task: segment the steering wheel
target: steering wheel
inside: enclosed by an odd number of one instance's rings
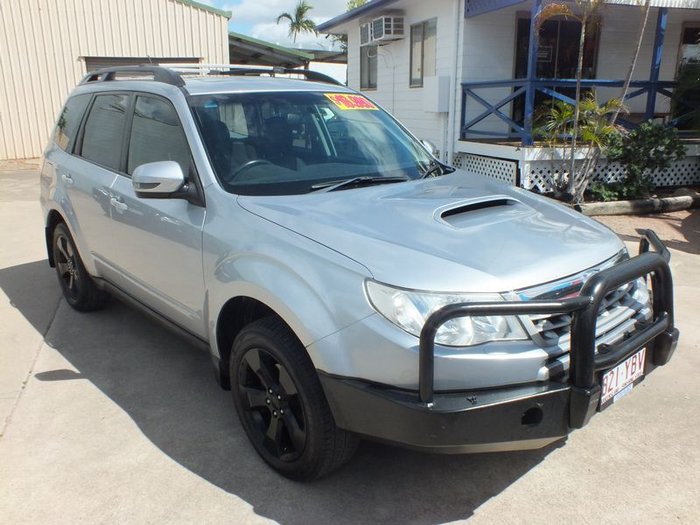
[[[245,171],[256,166],[267,165],[273,165],[273,163],[267,160],[263,159],[254,159],[245,163],[228,176],[228,182],[233,182],[237,178]]]

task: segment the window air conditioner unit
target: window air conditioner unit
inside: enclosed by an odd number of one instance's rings
[[[371,21],[371,38],[372,42],[380,42],[396,40],[404,38],[404,17],[400,16],[382,16]]]
[[[370,45],[372,38],[371,23],[366,23],[361,25],[360,26],[360,46]]]

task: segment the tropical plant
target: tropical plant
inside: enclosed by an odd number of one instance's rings
[[[668,169],[673,161],[682,160],[685,156],[685,149],[679,137],[676,129],[665,126],[661,124],[649,121],[642,124],[631,132],[611,137],[606,150],[607,160],[613,162],[618,161],[625,168],[625,178],[622,183],[608,185],[609,189],[618,191],[620,198],[631,199],[646,197],[653,191],[654,185],[650,177],[651,171]]]
[[[595,172],[595,168],[601,153],[605,153],[611,143],[624,133],[624,129],[611,121],[611,116],[616,113],[627,111],[619,99],[612,99],[601,105],[592,94],[586,94],[576,106],[556,99],[541,115],[538,120],[538,125],[534,131],[536,137],[546,142],[553,152],[568,148],[561,148],[576,130],[579,136],[581,146],[578,150],[569,150],[577,170],[569,171],[572,161],[566,154],[559,156],[560,169],[555,169],[550,182],[562,196],[566,195],[567,200],[580,201]]]
[[[644,0],[644,4],[642,6],[642,17],[641,15],[635,52],[626,76],[619,99],[624,102],[628,94],[631,82],[641,49],[643,37],[648,21],[651,4],[651,0]],[[616,112],[612,118],[612,123],[615,123],[620,113]]]
[[[278,24],[283,20],[287,20],[289,24],[289,35],[296,43],[297,36],[302,33],[313,33],[318,36],[316,25],[308,16],[313,7],[304,0],[300,0],[296,6],[293,13],[284,12],[277,17],[276,22]]]
[[[614,130],[621,131],[615,124],[620,113],[626,111],[622,101],[626,98],[638,58],[650,10],[650,0],[638,0],[643,9],[634,56],[629,68],[620,97],[600,106],[588,95],[581,101],[584,51],[587,27],[598,18],[598,12],[605,0],[576,0],[577,9],[576,13],[568,4],[557,2],[550,3],[542,9],[536,21],[538,31],[542,24],[549,19],[556,17],[572,18],[581,22],[581,28],[576,76],[575,104],[567,110],[559,103],[559,113],[551,115],[540,129],[540,134],[544,130],[549,140],[555,141],[557,146],[568,144],[569,158],[561,158],[560,178],[566,176],[566,194],[572,201],[581,202],[593,175],[596,166],[606,146],[597,144],[601,141],[591,139],[595,134],[590,127],[592,115],[604,115],[607,123],[599,122],[599,126],[593,126],[605,137],[610,138],[608,131]],[[568,119],[569,123],[565,133],[553,134],[546,126],[560,126],[563,118]],[[585,157],[579,161],[582,156],[578,148],[579,139],[586,145]],[[561,188],[562,181],[558,180],[557,187]],[[589,114],[581,117],[581,112]],[[594,106],[599,108],[592,112]]]
[[[347,10],[349,11],[355,9],[364,5],[369,1],[367,0],[348,0],[346,6],[347,4]]]
[[[604,0],[575,0],[579,13],[575,13],[568,4],[556,3],[549,4],[542,9],[536,22],[538,30],[542,23],[551,18],[558,17],[572,18],[581,22],[581,29],[579,41],[578,58],[576,73],[575,101],[570,138],[571,149],[570,162],[570,175],[568,185],[568,192],[577,201],[583,199],[583,194],[579,194],[575,191],[576,179],[576,149],[579,136],[579,118],[581,95],[581,83],[583,75],[583,63],[587,26],[596,18],[599,9],[604,4]]]

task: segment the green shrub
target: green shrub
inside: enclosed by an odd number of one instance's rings
[[[593,197],[598,197],[604,200],[613,200],[614,194],[619,199],[635,199],[648,197],[654,189],[654,185],[650,177],[652,171],[668,169],[673,161],[685,158],[685,149],[678,135],[677,130],[650,121],[642,124],[634,130],[626,134],[611,136],[606,153],[608,160],[612,162],[618,161],[625,169],[625,180],[620,183],[596,184],[595,191],[592,186],[589,191]]]

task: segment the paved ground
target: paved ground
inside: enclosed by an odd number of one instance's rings
[[[700,331],[696,317],[700,307],[700,209],[656,218],[605,218],[606,222],[632,242],[636,228],[653,225],[672,248],[677,298],[677,317],[683,340],[673,362],[648,378],[633,393],[561,444],[536,452],[445,457],[413,453],[374,444],[364,444],[350,465],[333,477],[307,486],[287,481],[270,472],[253,453],[235,417],[229,397],[214,384],[207,356],[116,301],[99,313],[82,315],[72,311],[59,297],[57,283],[45,260],[36,175],[31,165],[15,165],[0,175],[0,490],[0,521],[7,523],[255,523],[271,520],[284,524],[335,523],[398,523],[431,524],[468,519],[469,523],[700,523],[700,391]]]

